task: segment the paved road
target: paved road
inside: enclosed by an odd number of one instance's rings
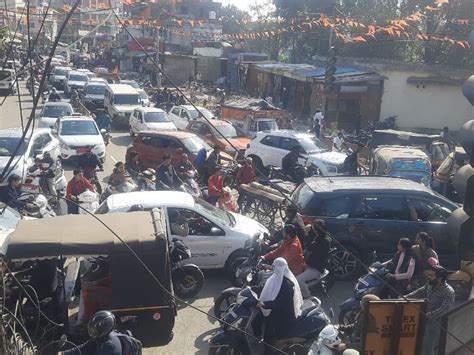
[[[144,354],[208,354],[208,339],[219,328],[211,318],[189,306],[180,305],[174,331],[175,337],[171,343],[163,347],[145,349]],[[206,279],[205,286],[195,299],[188,302],[193,306],[206,313],[212,310],[214,297],[222,290],[230,286],[221,271],[205,272]],[[99,178],[103,181],[108,177],[112,170],[115,162],[124,160],[126,147],[132,142],[127,132],[114,132],[110,143],[107,147],[107,159],[104,166],[104,172],[99,174]],[[0,128],[20,127],[20,112],[17,97],[9,97],[0,109]],[[352,295],[353,282],[337,283],[330,292],[330,298],[323,301],[323,306],[327,313],[332,306],[337,318],[337,305],[343,300]],[[21,98],[23,111],[25,119],[29,116],[33,103],[31,98],[24,89]],[[70,179],[73,166],[65,166],[67,178]]]

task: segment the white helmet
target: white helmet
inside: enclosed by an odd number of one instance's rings
[[[338,330],[331,324],[329,324],[320,332],[319,337],[321,344],[327,347],[332,349],[337,347],[342,342],[339,336]]]

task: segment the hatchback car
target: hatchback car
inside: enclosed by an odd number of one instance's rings
[[[432,236],[442,265],[458,267],[457,242],[449,237],[447,219],[458,206],[452,202],[423,185],[413,181],[401,178],[370,176],[338,176],[336,177],[317,177],[307,178],[293,193],[291,198],[308,224],[314,217],[325,220],[329,231],[347,250],[339,248],[336,254],[337,265],[336,272],[339,279],[349,279],[356,276],[361,269],[356,258],[360,258],[364,263],[371,264],[374,250],[380,260],[387,260],[396,253],[398,240],[403,237],[408,237],[413,241],[418,232],[426,232]]]
[[[59,155],[59,142],[51,133],[51,129],[39,128],[34,130],[31,135],[27,134],[25,140],[21,140],[23,132],[21,127],[0,130],[0,171],[3,171],[8,161],[19,145],[9,171],[5,176],[4,182],[0,182],[1,185],[6,185],[8,176],[12,174],[18,175],[24,178],[28,169],[34,165],[34,158],[48,151],[55,160]]]
[[[130,126],[129,131],[132,138],[137,133],[143,131],[169,131],[167,130],[176,131],[177,129],[173,122],[170,121],[166,112],[160,109],[151,107],[143,107],[141,108],[136,108],[130,117]]]
[[[48,102],[44,104],[44,105],[39,116],[39,126],[42,127],[53,128],[58,118],[74,114],[74,110],[70,103],[64,102]]]
[[[196,134],[212,146],[218,145],[230,155],[235,156],[236,152],[234,148],[237,148],[242,155],[243,156],[247,147],[251,140],[248,138],[237,137],[237,132],[233,125],[226,121],[213,119],[208,122],[203,120],[192,121],[187,125],[187,130]]]
[[[67,78],[65,84],[65,88],[64,90],[66,95],[70,95],[73,89],[75,89],[79,91],[82,91],[87,83],[89,79],[88,75],[86,73],[77,71],[69,71],[67,75]]]
[[[236,257],[242,256],[245,242],[249,240],[256,234],[268,233],[267,229],[259,223],[247,217],[220,209],[199,198],[193,197],[188,193],[173,191],[142,191],[116,194],[111,195],[101,204],[96,213],[100,214],[130,211],[132,206],[141,205],[144,209],[149,210],[160,206],[166,213],[168,233],[171,239],[176,238],[183,240],[190,249],[192,256],[184,263],[193,263],[204,269],[224,268],[229,266]],[[178,235],[170,228],[170,213],[179,214],[187,219],[189,230],[187,236]]]
[[[192,121],[198,119],[200,116],[199,110],[207,119],[213,119],[214,115],[206,109],[202,107],[197,107],[199,111],[198,111],[191,105],[181,105],[172,107],[169,113],[170,120],[174,123],[179,130],[185,130],[191,120]]]
[[[300,158],[299,163],[303,165],[310,163],[320,170],[322,175],[329,176],[340,174],[346,155],[338,152],[330,151],[326,145],[313,135],[289,130],[278,130],[280,131],[262,132],[258,132],[256,138],[251,141],[245,155],[251,157],[260,169],[264,167],[271,166],[281,167],[283,157],[288,154],[293,147],[298,146],[300,147],[301,154],[307,158]]]
[[[60,150],[60,155],[62,160],[67,160],[83,154],[90,150],[100,158],[103,163],[105,160],[105,144],[102,136],[95,122],[91,117],[85,116],[67,116],[58,120],[55,125],[53,132],[58,137]]]
[[[131,146],[127,149],[126,158],[127,162],[131,152],[137,152],[143,168],[151,168],[155,169],[162,161],[163,155],[167,154],[171,156],[174,161],[178,159],[181,150],[189,156],[190,161],[194,161],[199,150],[203,148],[209,153],[213,149],[200,138],[194,134],[189,132],[173,131],[146,131],[138,133]]]

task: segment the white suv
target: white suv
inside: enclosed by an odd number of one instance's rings
[[[170,110],[168,114],[170,119],[176,126],[180,130],[186,130],[187,127],[190,121],[198,119],[200,115],[198,111],[191,105],[178,105],[180,106],[175,106]],[[198,110],[208,119],[213,119],[214,115],[206,109],[202,107],[197,106]]]
[[[130,123],[129,132],[132,137],[137,133],[144,131],[176,131],[177,129],[173,122],[170,121],[166,112],[160,109],[152,107],[137,107],[131,115],[130,118]]]
[[[271,166],[282,167],[282,158],[287,155],[294,146],[300,146],[303,155],[306,155],[308,162],[313,164],[320,170],[322,175],[329,176],[339,174],[345,159],[347,155],[337,152],[333,152],[322,142],[312,134],[286,130],[279,130],[281,131],[258,132],[256,138],[250,142],[245,154],[247,157],[251,157],[256,164],[261,167]],[[300,163],[305,165],[305,159],[300,158]]]

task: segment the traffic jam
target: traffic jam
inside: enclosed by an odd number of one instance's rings
[[[412,327],[416,345],[408,354],[436,354],[442,317],[470,296],[474,274],[472,232],[465,222],[471,219],[473,121],[467,122],[452,140],[447,129],[436,135],[397,130],[396,117],[377,122],[356,134],[333,129],[320,110],[302,124],[273,100],[228,94],[222,89],[203,85],[198,79],[179,87],[156,87],[130,72],[73,64],[64,53],[45,64],[39,60],[32,74],[10,78],[37,105],[31,125],[0,129],[2,181],[1,247],[3,282],[2,308],[5,318],[22,325],[6,330],[8,341],[16,344],[17,353],[105,354],[104,342],[122,349],[112,354],[139,354],[148,347],[163,346],[184,335],[172,331],[183,304],[199,298],[206,286],[206,278],[214,272],[223,273],[229,286],[212,295],[215,304],[209,315],[218,327],[209,339],[209,354],[355,354],[366,348],[377,317],[376,305],[422,304]],[[334,286],[350,282],[346,299],[335,309],[326,307]],[[123,142],[122,157],[109,151],[118,141]],[[393,336],[388,331],[396,322],[384,326],[387,339]],[[33,352],[18,350],[18,344]],[[12,89],[6,96],[19,94]]]

